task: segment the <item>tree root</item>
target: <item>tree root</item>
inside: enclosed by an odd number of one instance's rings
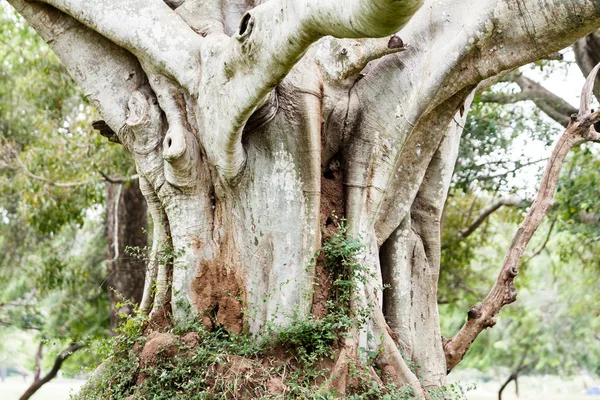
[[[400,386],[409,385],[412,391],[412,398],[425,400],[429,398],[416,376],[410,369],[402,357],[396,343],[380,309],[376,307],[372,315],[375,333],[380,337],[380,353],[376,360],[376,364],[384,373],[384,379],[395,383]],[[343,346],[332,369],[329,377],[322,386],[322,391],[336,391],[341,397],[345,394],[350,383],[349,374],[349,363],[358,361],[358,329],[354,328],[349,337],[344,339]],[[375,382],[382,386],[385,384],[372,367],[369,367],[368,372]]]
[[[389,328],[384,318],[382,310],[376,306],[372,314],[374,328],[375,332],[381,341],[380,346],[380,353],[376,361],[381,370],[387,373],[390,379],[400,385],[409,385],[412,390],[412,397],[418,399],[427,399],[428,397],[417,377],[410,369],[402,357],[396,343],[391,336]]]
[[[343,396],[346,392],[348,385],[349,363],[357,360],[357,355],[358,347],[356,338],[353,331],[353,333],[351,337],[344,339],[343,346],[331,371],[329,378],[323,384],[322,389],[329,392],[334,391]]]

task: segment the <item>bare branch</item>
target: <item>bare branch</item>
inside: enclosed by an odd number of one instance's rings
[[[32,173],[25,165],[20,158],[15,152],[11,157],[17,165],[12,165],[4,161],[0,162],[0,168],[5,168],[14,170],[22,173],[28,177],[32,179],[41,181],[52,186],[68,188],[67,187],[85,186],[95,181],[91,180],[76,182],[57,182]]]
[[[551,92],[538,83],[522,75],[510,79],[519,85],[521,92],[513,94],[501,93],[486,93],[481,96],[482,102],[491,102],[501,104],[510,104],[522,101],[531,101],[547,115],[554,120],[565,127],[569,124],[571,115],[577,112],[577,109],[560,97]]]
[[[31,385],[20,398],[20,400],[27,400],[45,384],[51,380],[56,376],[62,365],[64,361],[68,359],[72,354],[85,346],[84,344],[78,343],[73,343],[65,350],[56,357],[55,362],[50,372],[41,379],[35,379]],[[41,343],[40,345],[40,351],[41,349]]]
[[[464,239],[471,235],[490,215],[499,209],[503,206],[518,206],[522,205],[526,203],[520,196],[516,195],[512,195],[499,198],[483,209],[478,217],[470,226],[459,233],[460,238]]]
[[[594,123],[600,120],[600,112],[588,113],[575,117],[557,142],[549,160],[534,203],[514,236],[503,263],[502,269],[491,291],[481,304],[474,306],[469,310],[467,321],[453,339],[446,342],[445,349],[448,371],[452,370],[463,358],[469,348],[478,335],[484,330],[495,325],[496,321],[496,316],[503,306],[516,301],[517,292],[514,284],[514,280],[519,271],[520,260],[527,245],[553,204],[553,199],[562,166],[566,156],[573,147],[588,140],[597,140],[598,136],[593,127]],[[593,82],[600,67],[600,63],[592,72],[586,82],[582,97],[589,100]],[[589,105],[582,105],[582,110],[589,110]]]

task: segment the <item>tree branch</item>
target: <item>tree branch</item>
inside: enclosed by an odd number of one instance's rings
[[[45,0],[44,2],[51,5],[64,12],[118,45],[128,50],[141,60],[146,60],[160,67],[163,73],[173,77],[192,93],[197,86],[197,68],[199,64],[198,56],[201,39],[173,10],[161,0],[133,0],[121,2],[110,0],[83,1],[77,0]]]
[[[0,161],[0,168],[5,168],[17,171],[22,173],[28,177],[32,179],[41,181],[52,186],[68,188],[69,187],[74,187],[86,185],[93,183],[93,180],[84,181],[76,182],[57,182],[32,173],[25,165],[20,158],[12,148],[11,154],[8,156],[13,159],[16,165],[12,165],[5,161]]]
[[[421,0],[394,1],[390,0],[350,0],[346,2],[313,0],[299,2],[290,0],[275,0],[264,3],[247,12],[242,18],[236,34],[232,38],[222,39],[219,45],[223,50],[221,57],[203,57],[203,75],[207,77],[200,81],[206,84],[198,91],[206,94],[199,99],[199,109],[207,110],[205,125],[213,131],[205,140],[204,146],[212,164],[216,166],[226,179],[231,179],[237,175],[245,163],[245,156],[241,141],[243,127],[253,112],[268,101],[271,90],[282,80],[301,57],[310,45],[320,38],[329,35],[341,38],[381,37],[392,34],[402,27],[421,6]],[[396,41],[387,41],[390,49],[398,45]],[[214,106],[214,99],[222,99],[222,106]]]
[[[40,379],[42,355],[44,342],[42,339],[39,344],[35,359],[34,380],[34,381],[38,381]]]
[[[531,101],[548,116],[565,127],[569,124],[571,115],[577,113],[577,109],[560,97],[551,92],[538,83],[522,75],[510,79],[514,82],[521,88],[521,92],[513,94],[505,93],[487,93],[480,96],[481,101],[500,104],[510,104],[522,101]]]
[[[55,378],[62,365],[64,361],[68,359],[72,354],[85,346],[84,344],[76,343],[72,343],[66,350],[61,353],[56,357],[55,362],[50,372],[42,378],[37,377],[31,385],[20,398],[20,400],[27,400],[38,390],[45,384],[54,378]],[[40,351],[41,349],[41,343],[40,345]]]
[[[574,119],[557,142],[549,160],[534,203],[514,236],[503,263],[502,269],[491,291],[481,304],[474,306],[469,310],[467,321],[453,339],[450,340],[444,345],[448,371],[452,370],[463,358],[469,348],[478,335],[484,330],[495,325],[496,321],[496,316],[503,306],[511,303],[516,300],[517,291],[514,285],[514,280],[518,273],[520,260],[527,245],[553,204],[553,199],[562,166],[566,156],[573,147],[586,141],[591,140],[597,141],[600,135],[593,129],[593,124],[600,120],[600,112],[590,113],[589,102],[594,81],[599,68],[600,64],[590,74],[582,91],[580,113]]]
[[[575,57],[577,63],[584,76],[589,74],[592,70],[600,61],[600,30],[597,30],[575,42],[573,46]],[[600,78],[597,77],[595,86],[593,92],[597,99],[600,99]]]
[[[70,74],[83,89],[86,95],[103,116],[106,123],[113,131],[120,134],[126,125],[128,103],[133,92],[146,83],[146,77],[135,57],[97,33],[91,30],[67,15],[47,5],[23,0],[7,0],[17,10],[48,44],[65,65]]]
[[[503,206],[518,206],[522,205],[526,203],[522,198],[517,195],[512,195],[499,198],[483,209],[477,219],[467,228],[463,230],[459,233],[460,238],[464,239],[471,235],[489,216]]]

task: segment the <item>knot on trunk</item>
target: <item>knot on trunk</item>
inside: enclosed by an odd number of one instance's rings
[[[474,306],[470,308],[468,312],[468,320],[480,319],[478,318],[480,318],[482,314],[481,311],[480,306]]]
[[[391,49],[399,49],[404,47],[404,44],[401,38],[395,35],[392,35],[388,43],[388,48]]]

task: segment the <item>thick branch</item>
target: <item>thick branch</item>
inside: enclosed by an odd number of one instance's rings
[[[245,157],[241,142],[242,129],[252,113],[268,100],[268,94],[282,80],[301,57],[310,45],[320,38],[328,35],[347,38],[380,37],[393,34],[401,28],[420,7],[421,0],[394,1],[390,0],[351,0],[346,2],[313,0],[299,2],[290,0],[273,0],[265,3],[249,11],[243,17],[235,36],[218,44],[224,49],[221,57],[203,57],[203,73],[207,87],[198,90],[206,95],[199,99],[199,107],[208,112],[206,124],[213,130],[205,145],[212,164],[216,165],[226,178],[235,177],[244,165]],[[221,98],[224,102],[221,107],[214,105],[214,98]],[[388,48],[397,47],[396,41],[388,41]],[[205,51],[214,51],[214,45]]]
[[[52,368],[50,372],[41,379],[35,379],[31,385],[26,391],[20,398],[20,400],[27,400],[38,390],[45,384],[54,378],[55,378],[62,365],[64,361],[68,359],[72,354],[85,346],[84,344],[74,343],[69,346],[65,351],[58,355]]]
[[[454,338],[445,343],[445,348],[448,371],[452,370],[463,358],[466,352],[479,334],[487,328],[496,325],[496,316],[503,306],[511,303],[516,300],[517,291],[514,285],[514,280],[519,271],[520,260],[527,245],[553,204],[553,199],[562,166],[566,156],[573,147],[588,140],[598,140],[598,135],[593,128],[593,124],[600,120],[600,112],[589,114],[589,98],[600,63],[590,75],[582,92],[582,104],[579,116],[575,118],[557,142],[545,170],[536,199],[518,230],[515,234],[505,257],[501,271],[491,291],[481,304],[473,307],[469,310],[467,321]]]
[[[146,60],[160,67],[164,73],[173,77],[191,92],[196,88],[197,68],[199,64],[198,55],[201,38],[167,5],[161,0],[136,0],[117,2],[110,0],[83,1],[77,0],[47,0],[44,2],[61,10],[118,45],[123,47],[131,52],[141,60]]]
[[[83,89],[86,95],[98,109],[104,118],[108,126],[115,132],[120,133],[125,124],[127,117],[127,105],[132,93],[145,83],[146,77],[137,60],[132,55],[100,35],[87,28],[72,18],[57,10],[44,4],[29,2],[22,0],[9,0],[9,2],[27,21],[49,45],[65,65],[73,78]]]

